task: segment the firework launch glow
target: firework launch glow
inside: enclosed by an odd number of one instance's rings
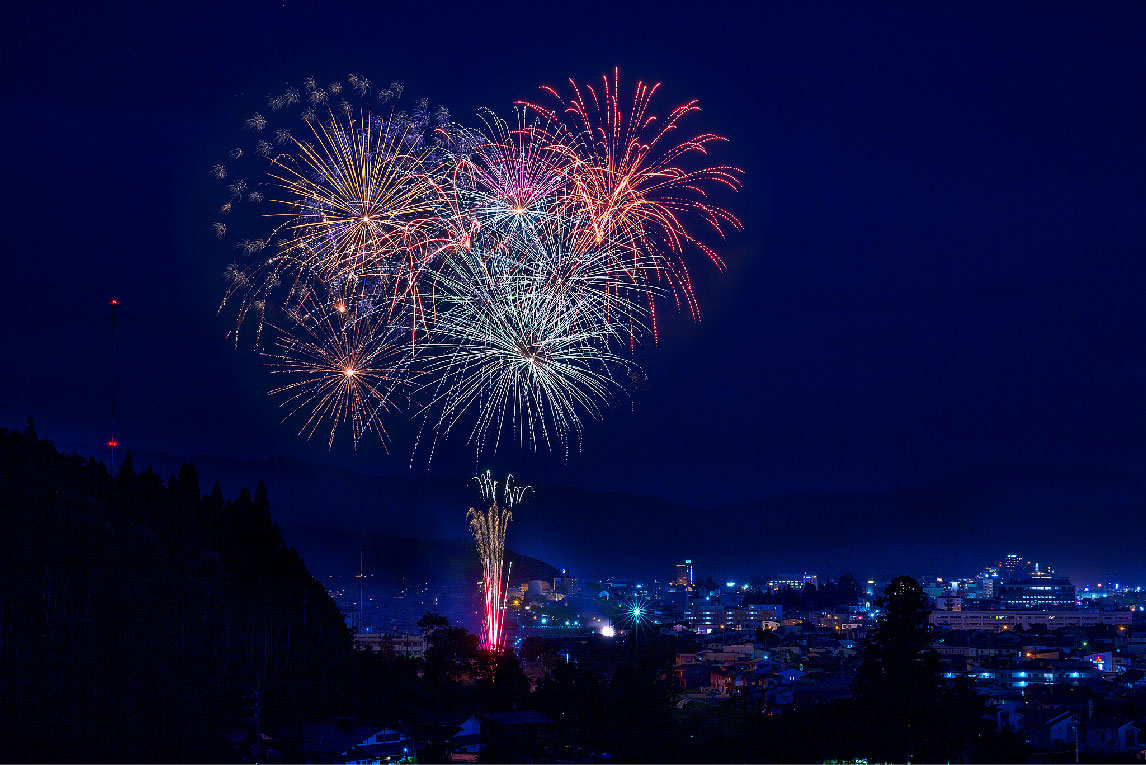
[[[489,505],[483,510],[469,509],[467,516],[476,544],[483,571],[483,601],[484,610],[481,637],[481,646],[484,650],[501,651],[508,580],[503,578],[506,530],[512,518],[511,509],[521,502],[529,486],[514,486],[512,476],[508,476],[501,488],[499,500],[499,485],[488,472],[476,477],[482,498]]]
[[[346,429],[355,447],[368,431],[389,442],[382,419],[402,410],[421,423],[413,451],[431,461],[439,443],[458,433],[470,443],[477,459],[511,439],[530,451],[579,449],[587,420],[597,419],[643,375],[633,358],[639,343],[658,340],[657,306],[667,302],[696,319],[701,315],[687,265],[693,252],[722,269],[724,262],[700,230],[722,238],[741,222],[712,199],[715,191],[739,189],[741,172],[733,166],[707,164],[708,153],[725,139],[711,133],[684,134],[680,124],[700,108],[692,100],[659,118],[652,104],[660,86],[638,83],[629,101],[617,71],[596,86],[571,83],[571,97],[543,87],[556,106],[518,102],[508,120],[486,110],[470,127],[453,122],[448,110],[422,99],[406,107],[400,82],[381,89],[358,75],[324,85],[312,78],[273,94],[243,124],[241,145],[208,171],[227,190],[211,229],[239,255],[225,270],[226,288],[220,309],[233,316],[232,339],[246,327],[272,369],[290,380],[270,390],[308,439],[321,429],[332,448],[338,431]]]

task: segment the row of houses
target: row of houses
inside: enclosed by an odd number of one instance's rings
[[[335,718],[325,722],[304,725],[299,732],[301,754],[304,761],[348,765],[382,765],[386,763],[411,762],[428,755],[432,761],[442,758],[454,762],[477,762],[490,753],[510,751],[525,755],[545,756],[546,733],[553,725],[552,721],[540,713],[528,709],[471,715],[463,719],[446,717],[441,719],[422,721],[420,738],[409,729],[371,724],[351,718]],[[273,749],[264,747],[257,760],[280,761]]]
[[[1101,611],[1045,612],[962,612],[968,618],[955,624],[950,619],[961,612],[933,612],[932,624],[942,623],[935,643],[947,677],[967,677],[988,702],[989,718],[1000,728],[1021,736],[1035,761],[1070,761],[1082,757],[1146,757],[1146,743],[1142,742],[1143,712],[1146,708],[1146,642],[1136,632],[1146,632],[1146,624],[1132,622],[1130,612]]]
[[[854,641],[835,637],[829,631],[812,629],[807,633],[785,627],[781,632],[786,640],[783,645],[768,646],[755,642],[749,633],[727,634],[707,642],[700,651],[676,654],[673,670],[674,683],[683,693],[681,704],[702,701],[717,701],[734,697],[748,697],[761,703],[764,708],[777,709],[848,696],[858,662],[858,654]]]
[[[1141,736],[1142,727],[1128,716],[1112,714],[1088,714],[1084,712],[1056,709],[1029,709],[1022,707],[1014,708],[1004,702],[994,705],[990,716],[1001,729],[1008,730],[1023,737],[1024,741],[1036,758],[1057,754],[1083,753],[1101,756],[1139,754],[1146,745]]]

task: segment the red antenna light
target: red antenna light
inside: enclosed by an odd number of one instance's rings
[[[107,441],[107,447],[113,449],[117,447],[118,445],[118,441],[113,439]]]

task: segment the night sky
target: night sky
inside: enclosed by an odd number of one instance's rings
[[[730,267],[723,275],[693,257],[703,321],[667,320],[661,343],[638,356],[651,381],[633,400],[587,428],[581,454],[533,457],[505,448],[490,464],[533,480],[642,492],[708,505],[800,489],[870,489],[906,486],[985,458],[1095,464],[1137,470],[1146,455],[1146,365],[1144,358],[1146,202],[1146,6],[1140,3],[808,4],[656,3],[641,7],[559,3],[365,4],[290,3],[63,7],[27,2],[3,23],[4,300],[0,424],[13,428],[34,414],[42,432],[71,448],[100,444],[108,431],[110,297],[121,299],[118,439],[128,448],[241,457],[284,454],[380,473],[409,471],[409,430],[398,425],[393,455],[370,443],[358,453],[300,440],[266,393],[270,377],[254,354],[226,342],[229,320],[215,316],[230,254],[209,232],[219,192],[209,173],[269,91],[312,74],[322,81],[359,73],[377,82],[404,81],[409,95],[445,105],[463,122],[482,105],[501,110],[571,76],[584,83],[619,65],[626,81],[662,81],[661,109],[698,97],[704,110],[687,125],[728,136],[715,159],[745,168],[745,191],[723,199],[747,224],[720,247]],[[463,476],[474,469],[472,450],[459,441],[435,462],[434,473]]]

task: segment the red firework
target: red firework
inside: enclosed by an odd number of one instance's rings
[[[561,103],[555,110],[524,103],[561,128],[551,131],[549,148],[565,158],[569,169],[567,211],[585,221],[581,234],[584,247],[610,241],[618,245],[625,259],[616,266],[630,278],[666,283],[679,305],[683,297],[695,319],[700,315],[683,255],[690,244],[700,250],[721,270],[725,266],[721,256],[685,225],[698,218],[723,239],[726,227],[742,228],[741,221],[725,208],[708,200],[711,187],[720,186],[739,191],[741,170],[731,166],[706,164],[709,146],[727,140],[717,134],[703,133],[677,141],[684,116],[700,110],[696,99],[675,108],[662,121],[649,108],[660,85],[638,82],[632,101],[621,101],[619,68],[611,81],[605,75],[599,88],[569,80],[573,95],[566,100],[551,86],[541,88]]]

